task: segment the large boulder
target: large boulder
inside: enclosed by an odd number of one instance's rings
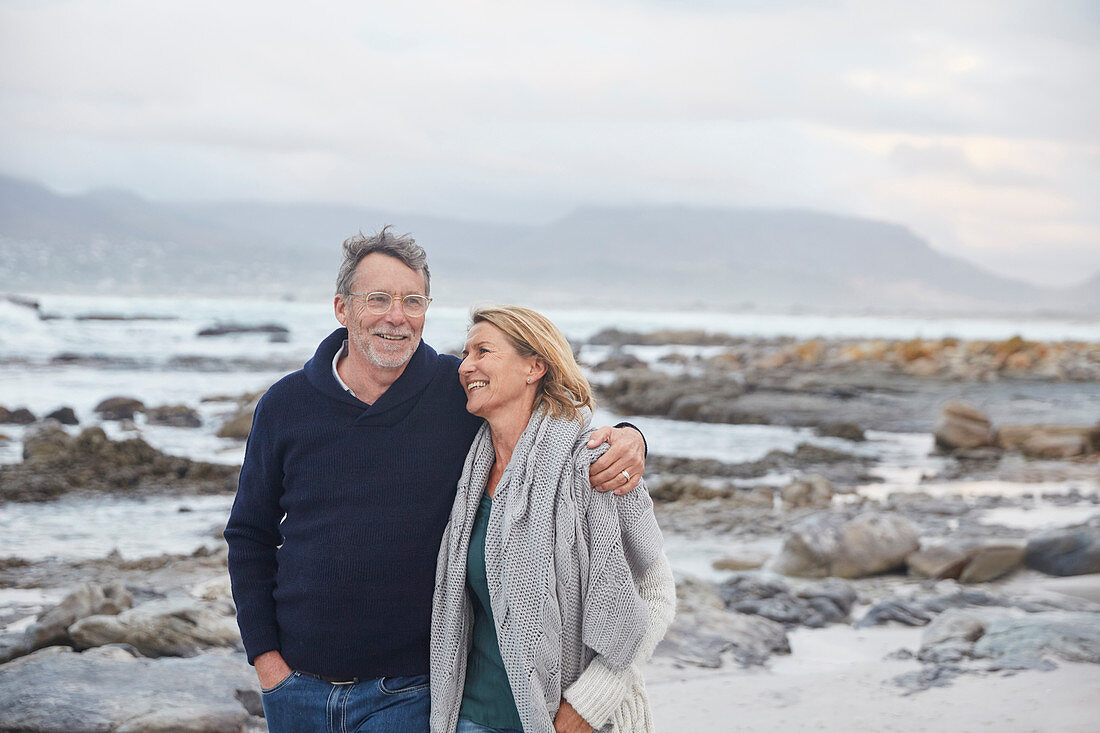
[[[145,407],[143,402],[135,398],[120,396],[105,399],[95,406],[94,411],[102,420],[128,420],[133,419],[136,413],[144,411]]]
[[[35,650],[46,646],[60,644],[71,644],[72,640],[68,633],[68,628],[81,619],[94,615],[114,615],[132,607],[132,597],[120,580],[107,584],[85,583],[66,596],[54,607],[44,610],[26,630],[24,637],[28,650]]]
[[[989,541],[975,544],[968,548],[968,561],[958,578],[961,583],[977,583],[990,581],[1006,575],[1021,566],[1024,560],[1026,546],[1022,542],[1006,541]]]
[[[120,647],[102,648],[79,653],[65,647],[50,647],[0,667],[0,731],[18,731],[122,733],[139,731],[237,733],[247,728],[263,730],[263,719],[250,715],[244,703],[259,696],[259,686],[254,673],[242,654],[209,654],[190,659],[149,659],[136,657]]]
[[[77,648],[87,648],[113,644],[128,644],[144,655],[150,657],[173,656],[194,656],[205,650],[216,647],[236,648],[240,647],[240,637],[232,606],[226,603],[206,602],[184,599],[145,602],[116,616],[104,615],[90,616],[79,621],[69,628],[69,634]]]
[[[888,513],[866,512],[848,521],[842,516],[826,512],[822,512],[806,518],[795,525],[785,539],[781,551],[773,561],[772,569],[785,575],[808,577],[827,577],[858,578],[885,572],[903,566],[906,558],[919,547],[918,535],[912,523],[900,515]]]
[[[973,583],[986,582],[1004,576],[1022,565],[1026,547],[1021,541],[979,540],[925,547],[905,558],[911,575],[939,580],[949,578],[958,580],[963,583]]]
[[[1080,526],[1076,527],[1051,530],[1030,539],[1027,544],[1025,561],[1028,567],[1052,575],[1064,576],[1100,573],[1100,526]]]
[[[937,447],[944,451],[966,450],[994,445],[994,438],[991,422],[987,416],[972,406],[956,401],[951,401],[944,405],[939,421],[936,426],[934,436]]]
[[[941,545],[934,545],[926,547],[922,546],[919,550],[907,556],[906,561],[909,573],[914,576],[939,580],[947,578],[958,578],[969,559],[967,553],[960,548]]]

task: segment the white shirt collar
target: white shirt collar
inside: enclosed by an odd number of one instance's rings
[[[356,396],[352,389],[345,384],[338,372],[338,365],[341,359],[348,355],[349,341],[345,339],[341,348],[334,356],[332,364],[332,369],[333,375],[338,385],[354,397]]]

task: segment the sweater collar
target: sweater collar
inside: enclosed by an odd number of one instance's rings
[[[339,401],[365,410],[363,417],[378,415],[420,393],[434,377],[438,360],[438,353],[422,340],[400,377],[373,404],[368,405],[344,390],[333,376],[332,361],[348,336],[347,328],[338,328],[321,342],[312,358],[305,364],[304,372],[311,385],[323,394]]]

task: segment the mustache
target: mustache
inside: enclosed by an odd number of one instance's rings
[[[390,336],[409,337],[411,338],[413,334],[411,330],[403,329],[395,329],[377,328],[370,331],[371,335],[383,335]]]

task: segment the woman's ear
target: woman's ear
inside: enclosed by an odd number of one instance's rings
[[[543,377],[547,372],[547,363],[540,357],[536,356],[529,372],[529,381],[533,382]]]

